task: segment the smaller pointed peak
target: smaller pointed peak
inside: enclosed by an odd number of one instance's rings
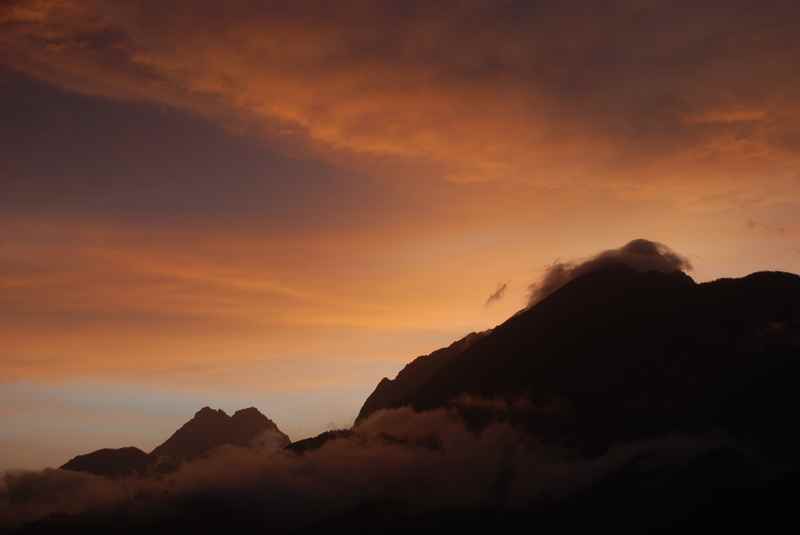
[[[213,409],[209,406],[205,406],[195,413],[194,418],[203,418],[216,417],[220,416],[227,417],[227,414],[223,410],[219,409]]]
[[[268,417],[256,408],[254,407],[250,407],[238,410],[232,415],[232,420],[247,426],[253,426],[258,427],[262,426],[271,427],[277,427],[275,423]]]
[[[233,415],[233,417],[240,416],[240,417],[249,416],[266,416],[256,408],[251,406],[251,407],[240,409],[236,411]]]

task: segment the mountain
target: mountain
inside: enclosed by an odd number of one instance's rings
[[[175,493],[169,478],[146,480],[165,483],[164,494],[143,492],[113,508],[44,518],[24,533],[104,532],[133,533],[247,531],[269,529],[275,533],[316,533],[320,531],[441,533],[444,529],[470,533],[526,525],[570,533],[603,527],[618,533],[771,530],[793,520],[795,490],[800,482],[799,438],[796,429],[796,409],[800,404],[800,276],[772,271],[698,284],[682,271],[643,271],[615,264],[578,276],[490,331],[471,334],[450,346],[413,360],[392,380],[383,378],[364,404],[353,427],[292,443],[265,417],[252,408],[232,415],[205,408],[150,455],[154,472],[197,457],[223,443],[249,446],[270,437],[294,454],[274,456],[274,465],[258,457],[254,468],[238,472],[226,463],[220,489]],[[23,476],[12,497],[18,501],[29,495],[31,486]],[[401,407],[416,409],[389,412],[380,418],[378,411]],[[410,506],[420,495],[428,508]],[[199,464],[203,482],[212,479]]]
[[[135,474],[144,474],[152,470],[167,471],[174,469],[181,463],[203,456],[213,449],[225,445],[245,447],[266,448],[272,450],[284,448],[291,442],[288,436],[281,431],[274,422],[253,407],[242,409],[229,416],[224,411],[204,407],[163,443],[148,454],[136,448],[103,449],[87,454],[77,456],[62,466],[61,469],[83,472],[110,477],[117,477]]]
[[[152,457],[138,448],[132,447],[126,447],[117,449],[101,449],[85,455],[78,455],[63,465],[60,469],[82,472],[111,477],[118,477],[144,473],[153,461]]]
[[[778,272],[760,272],[741,279],[724,279],[699,285],[683,272],[644,272],[619,265],[577,278],[532,307],[522,311],[484,335],[471,335],[447,348],[412,361],[393,382],[384,378],[362,407],[357,424],[376,410],[408,405],[422,411],[449,406],[463,398],[502,400],[522,409],[510,412],[509,418],[550,442],[575,447],[587,453],[605,451],[611,444],[670,433],[692,433],[721,428],[754,446],[786,451],[799,444],[783,425],[778,429],[766,423],[765,414],[789,422],[800,399],[793,386],[800,373],[800,276]],[[481,410],[461,407],[465,415],[480,423]]]
[[[348,439],[354,436],[354,431],[347,429],[333,430],[326,431],[316,436],[296,441],[286,446],[286,450],[294,453],[301,454],[308,452],[317,450],[330,441],[340,439]]]
[[[179,429],[168,439],[152,451],[151,455],[157,459],[168,459],[174,461],[187,461],[198,457],[219,446],[230,445],[245,447],[273,444],[278,447],[284,447],[290,443],[289,437],[280,431],[275,423],[254,408],[242,409],[229,416],[223,411],[205,407],[195,414],[193,418]]]
[[[367,398],[356,419],[356,423],[360,422],[376,411],[382,409],[399,407],[405,404],[416,395],[418,389],[429,381],[433,375],[446,365],[458,357],[487,333],[477,333],[473,332],[447,347],[435,351],[427,355],[418,357],[402,369],[394,380],[383,378],[371,395]]]

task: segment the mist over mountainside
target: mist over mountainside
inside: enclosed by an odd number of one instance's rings
[[[356,424],[378,410],[390,408],[396,408],[408,404],[418,389],[431,379],[434,374],[453,360],[457,358],[477,340],[486,334],[474,332],[446,347],[435,351],[428,355],[418,357],[404,367],[394,380],[383,378],[373,392],[364,403],[356,419]]]
[[[800,374],[800,275],[763,271],[745,277],[698,284],[674,266],[683,263],[665,247],[638,242],[565,268],[544,296],[490,331],[473,333],[443,349],[413,360],[392,380],[384,378],[364,403],[353,427],[290,443],[270,420],[252,407],[230,415],[206,407],[149,455],[136,449],[103,450],[71,460],[60,470],[7,474],[0,489],[0,523],[20,528],[22,533],[105,532],[111,526],[119,533],[269,529],[276,533],[309,533],[327,530],[399,532],[484,531],[525,521],[544,529],[581,530],[601,526],[632,533],[698,529],[759,528],[790,517],[792,491],[800,480],[799,438],[793,422],[800,399],[795,384]],[[655,261],[652,255],[665,255],[669,262]]]

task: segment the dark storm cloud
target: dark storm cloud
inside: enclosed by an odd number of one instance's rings
[[[636,239],[617,249],[606,250],[582,262],[554,262],[546,271],[541,280],[531,285],[529,305],[535,304],[576,278],[587,274],[621,265],[640,271],[658,271],[668,273],[679,270],[690,270],[692,266],[688,259],[676,253],[664,244],[643,239]]]

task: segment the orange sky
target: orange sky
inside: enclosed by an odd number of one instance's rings
[[[382,376],[394,374],[407,361],[472,331],[492,327],[523,305],[529,284],[554,260],[583,257],[641,236],[665,243],[692,260],[699,280],[769,269],[799,271],[800,99],[798,9],[794,2],[616,2],[565,6],[560,2],[368,2],[226,2],[223,13],[218,2],[117,2],[85,0],[19,0],[0,6],[0,396],[9,424],[0,431],[0,467],[53,465],[82,450],[129,445],[150,448],[205,403],[228,409],[256,404],[294,438],[351,422],[361,402]],[[102,429],[44,448],[94,419]],[[485,299],[505,282],[505,296],[487,306]]]

